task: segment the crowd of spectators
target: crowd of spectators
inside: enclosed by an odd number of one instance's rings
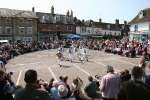
[[[68,76],[60,76],[59,78],[59,82],[54,79],[50,79],[49,83],[41,79],[38,79],[38,73],[34,70],[31,69],[26,71],[24,78],[24,80],[26,84],[24,88],[21,86],[15,86],[14,82],[11,79],[12,72],[7,74],[4,71],[0,70],[0,100],[149,100],[150,96],[150,80],[149,75],[146,75],[143,69],[137,66],[133,67],[131,73],[127,70],[125,70],[121,72],[115,72],[114,68],[112,66],[108,65],[107,67],[106,65],[107,71],[107,73],[103,76],[94,78],[94,77],[90,76],[89,75],[88,80],[90,82],[84,83],[81,78],[77,77],[73,79],[71,84],[68,83]]]
[[[117,54],[122,56],[131,57],[133,58],[140,55],[141,56],[145,51],[146,59],[149,60],[150,60],[150,56],[149,52],[148,52],[150,48],[148,44],[146,44],[134,41],[129,41],[126,39],[118,40],[112,39],[114,40],[73,40],[65,40],[57,41],[41,42],[35,43],[37,42],[27,43],[29,44],[21,43],[16,43],[12,45],[13,44],[8,43],[4,43],[0,44],[0,66],[3,67],[4,67],[5,64],[7,64],[8,60],[15,57],[15,56],[20,55],[26,53],[32,52],[40,50],[49,49],[53,49],[57,48],[61,45],[65,46],[63,47],[68,47],[72,45],[72,44],[76,44],[78,48],[82,43],[85,47],[86,45],[86,48],[96,50],[103,50],[108,53],[110,53]]]
[[[150,76],[146,74],[142,67],[137,66],[133,67],[132,71],[130,73],[129,70],[125,70],[117,74],[112,66],[107,66],[107,71],[106,75],[100,77],[96,76],[96,77],[89,76],[88,79],[88,83],[84,83],[80,77],[73,79],[71,84],[68,83],[68,76],[61,76],[59,77],[59,81],[54,80],[56,79],[51,79],[49,83],[41,79],[38,79],[38,73],[34,70],[29,70],[25,73],[24,80],[26,84],[25,89],[21,86],[15,86],[15,84],[11,79],[11,75],[14,73],[6,73],[5,70],[0,70],[0,100],[149,100],[150,96]],[[105,52],[117,53],[120,55],[128,55],[125,53],[129,52],[129,56],[134,57],[137,55],[141,55],[144,51],[144,55],[148,55],[147,48],[148,46],[144,44],[132,41],[133,42],[125,42],[122,40],[119,41],[115,40],[105,40],[97,41],[93,40],[87,41],[88,40],[84,40],[82,41],[56,41],[45,43],[47,42],[39,43],[32,43],[28,44],[18,43],[14,45],[8,44],[10,43],[1,44],[0,47],[0,59],[1,67],[4,67],[5,64],[7,64],[8,60],[18,55],[19,55],[30,52],[47,49],[53,49],[57,48],[61,45],[67,46],[73,44],[71,43],[76,43],[77,45],[84,44],[87,48],[97,50],[105,50]],[[135,52],[133,56],[132,54],[133,50]]]
[[[123,56],[134,58],[137,56],[141,56],[145,50],[146,51],[150,49],[148,48],[150,48],[148,44],[142,43],[135,41],[129,41],[128,39],[124,39],[120,40],[113,39],[111,40],[85,40],[85,43],[84,43],[89,49],[98,50],[104,50],[105,52],[110,53],[117,54]],[[149,59],[150,61],[150,56]]]
[[[42,42],[34,43],[36,42],[25,44],[27,43],[23,43],[19,42],[14,44],[6,43],[0,43],[0,69],[2,69],[6,70],[5,67],[5,63],[6,65],[8,61],[16,56],[31,52],[42,50],[49,49],[54,49],[59,47],[60,43],[61,42],[56,41],[52,41],[50,42]]]

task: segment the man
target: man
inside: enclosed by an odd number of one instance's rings
[[[25,74],[25,78],[24,79],[26,83],[26,84],[25,88],[16,95],[15,96],[15,100],[54,100],[49,96],[48,92],[47,92],[43,90],[38,89],[37,80],[37,72],[34,70],[28,70]]]
[[[76,55],[76,48],[73,44],[72,47],[71,45],[68,51],[69,53],[69,58],[72,63]]]
[[[114,71],[113,67],[108,65],[107,68],[107,73],[104,77],[103,75],[100,85],[100,89],[102,93],[102,96],[103,100],[115,100],[118,94],[120,85],[120,76],[118,74],[114,73]]]
[[[97,82],[93,80],[93,79],[90,75],[88,78],[89,82],[85,88],[84,90],[87,96],[94,99],[95,98],[99,97],[98,96],[97,94],[99,93],[97,93],[98,89]]]
[[[150,98],[150,87],[148,86],[144,83],[144,79],[145,73],[143,69],[137,66],[136,66],[132,69],[132,73],[131,74],[133,78],[133,80],[126,82],[125,82],[121,85],[120,92],[119,92],[117,100],[149,100]]]

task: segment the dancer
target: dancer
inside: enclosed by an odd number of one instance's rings
[[[85,60],[88,61],[88,58],[86,53],[87,53],[85,48],[82,46],[80,46],[79,49],[79,57],[81,62],[84,63]]]
[[[58,63],[61,68],[63,65],[62,66],[62,61],[64,61],[63,51],[61,47],[58,49],[58,53],[56,54],[58,58],[59,62],[58,60]]]
[[[69,55],[69,58],[72,63],[76,55],[76,48],[73,44],[72,47],[71,45],[68,51]]]

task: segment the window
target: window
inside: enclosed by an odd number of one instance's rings
[[[2,34],[2,27],[0,25],[0,34]]]
[[[72,28],[71,26],[68,26],[68,29],[69,31],[73,29]]]
[[[45,16],[42,16],[41,22],[43,23],[47,22],[44,20],[46,19]]]
[[[32,19],[28,19],[26,20],[26,24],[27,24],[31,25],[33,21]]]
[[[27,27],[27,34],[32,34],[32,27]]]
[[[134,30],[136,33],[138,30],[138,25],[135,25]]]
[[[108,29],[110,29],[110,25],[108,23],[107,28]]]
[[[5,30],[6,35],[7,34],[11,34],[12,32],[12,28],[10,27],[6,27]]]
[[[61,28],[60,25],[56,25],[56,28],[59,32]]]
[[[18,20],[20,24],[24,24],[25,23],[25,19],[23,18],[21,18]]]
[[[11,24],[11,20],[12,21],[10,18],[6,18],[5,22],[6,20],[6,24]]]
[[[23,27],[19,27],[19,34],[24,34],[25,32],[25,28]]]
[[[139,16],[139,18],[142,18],[144,15],[143,11],[140,11]]]
[[[61,19],[60,16],[56,16],[56,22],[60,22]]]

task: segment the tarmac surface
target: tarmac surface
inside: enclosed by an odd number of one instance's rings
[[[25,72],[29,69],[33,69],[37,71],[38,75],[38,79],[42,79],[48,82],[52,78],[56,79],[54,80],[59,80],[59,76],[63,75],[67,75],[69,77],[68,82],[70,85],[72,82],[72,80],[78,76],[79,77],[83,80],[85,86],[85,83],[86,85],[88,81],[87,79],[89,75],[95,77],[95,75],[99,75],[101,76],[106,74],[106,65],[112,65],[117,73],[125,69],[129,69],[131,72],[132,67],[139,64],[139,59],[141,58],[132,58],[122,57],[118,55],[110,54],[102,52],[104,51],[99,51],[89,50],[88,52],[89,58],[89,62],[84,62],[84,64],[80,63],[78,59],[79,58],[75,58],[74,62],[72,63],[68,61],[63,62],[63,64],[66,66],[62,67],[59,67],[58,62],[58,60],[56,56],[57,50],[52,49],[54,50],[46,50],[34,52],[18,56],[13,59],[10,60],[6,66],[7,70],[7,72],[13,72],[12,79],[16,84],[17,85],[22,85],[23,87],[25,86],[24,77]],[[147,68],[145,72],[150,73],[150,69]],[[65,56],[67,56],[66,54],[65,52]]]

